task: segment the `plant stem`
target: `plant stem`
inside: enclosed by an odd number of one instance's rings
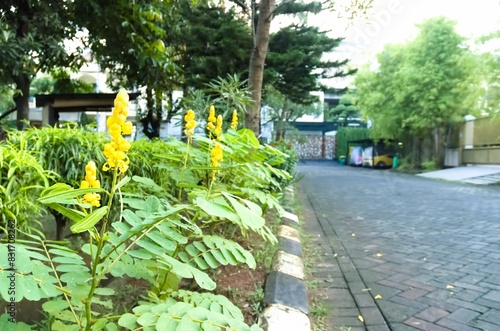
[[[187,167],[187,163],[188,159],[190,146],[192,142],[192,137],[190,136],[188,136],[188,140],[186,152],[184,159],[181,175],[181,183],[183,182],[184,178],[185,171]],[[182,185],[179,190],[178,199],[179,203],[181,202],[182,194]]]
[[[92,281],[91,288],[87,297],[85,301],[85,305],[86,321],[85,331],[90,331],[92,324],[92,315],[91,304],[94,293],[100,281],[97,277],[97,271],[99,266],[103,261],[100,260],[100,255],[104,246],[105,240],[103,239],[105,234],[107,230],[107,224],[114,196],[118,172],[118,168],[114,168],[112,184],[112,187],[109,195],[108,208],[107,214],[104,218],[100,233],[99,233],[95,227],[93,230],[96,238],[97,246],[97,250],[91,268]]]

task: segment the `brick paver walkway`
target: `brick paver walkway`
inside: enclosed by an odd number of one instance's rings
[[[500,187],[484,187],[437,181],[384,171],[339,166],[332,162],[306,162],[300,164],[298,169],[305,176],[297,185],[304,218],[304,229],[314,237],[313,243],[321,251],[321,259],[312,271],[320,287],[313,292],[322,296],[330,308],[327,320],[329,330],[355,331],[408,330],[500,330]],[[357,316],[363,316],[364,324]]]

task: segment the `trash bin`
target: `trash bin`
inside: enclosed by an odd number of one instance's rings
[[[346,163],[346,157],[344,156],[339,156],[339,162],[341,165],[345,165]]]
[[[392,168],[397,168],[398,166],[398,157],[396,154],[393,158],[393,163]]]

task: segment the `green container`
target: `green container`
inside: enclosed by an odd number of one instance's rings
[[[399,167],[398,166],[398,156],[394,156],[393,159],[393,163],[392,167],[395,168]]]
[[[339,158],[339,162],[341,165],[345,165],[346,161],[346,160],[345,156],[340,156]]]

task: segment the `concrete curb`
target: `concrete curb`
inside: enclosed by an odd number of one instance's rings
[[[294,196],[293,188],[287,188],[285,192],[285,212],[278,230],[279,249],[274,258],[272,269],[271,273],[266,277],[264,304],[267,306],[259,317],[259,325],[266,331],[280,331],[284,330],[305,331],[311,331],[310,321],[308,316],[309,312],[307,293],[304,278],[304,266],[302,260],[302,251],[300,241],[300,234],[296,228],[299,227],[299,221],[297,216],[292,213],[288,205]]]

